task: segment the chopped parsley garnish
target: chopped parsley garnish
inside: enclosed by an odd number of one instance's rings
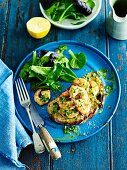
[[[46,102],[50,99],[44,95],[41,95],[40,98],[42,101]]]
[[[109,86],[105,86],[105,91],[106,95],[108,95],[112,92],[113,88],[112,87],[108,85]]]
[[[111,109],[111,108],[110,104],[108,107],[107,105],[107,109]]]
[[[69,134],[73,133],[78,134],[79,132],[79,126],[74,125],[72,126],[64,126],[64,132],[65,134]]]
[[[104,68],[98,71],[97,72],[98,75],[104,77],[102,78],[107,79],[108,71],[108,70]]]
[[[66,116],[68,116],[73,113],[72,112],[71,110],[64,110],[64,115]]]
[[[52,114],[54,114],[58,112],[59,108],[59,106],[57,102],[55,102],[54,104],[53,102],[53,107]]]
[[[66,98],[63,96],[59,99],[63,102],[62,103],[66,102]]]

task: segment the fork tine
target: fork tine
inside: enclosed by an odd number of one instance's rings
[[[26,93],[26,97],[29,101],[30,97],[29,99],[29,94],[28,93],[24,82],[22,78],[19,79],[21,80],[23,87],[25,95]]]
[[[26,96],[24,91],[22,83],[20,79],[20,78],[17,80],[19,84],[19,87],[21,94],[23,100],[26,100]]]
[[[20,103],[24,101],[25,100],[30,100],[27,90],[23,81],[21,78],[18,78],[15,82],[16,87],[18,95],[20,102]]]
[[[24,100],[28,99],[27,98],[25,93],[24,88],[22,84],[20,77],[18,80],[20,89],[21,89],[21,92]]]
[[[16,80],[15,83],[17,91],[18,96],[20,103],[22,102],[23,98],[21,90],[18,79],[17,78],[17,82]]]

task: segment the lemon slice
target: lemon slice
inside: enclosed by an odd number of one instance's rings
[[[51,26],[50,22],[46,19],[42,17],[33,17],[35,18],[31,18],[26,24],[27,29],[30,35],[34,38],[38,39],[42,38],[46,36],[50,30]]]

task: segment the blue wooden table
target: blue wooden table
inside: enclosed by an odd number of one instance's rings
[[[48,35],[44,38],[39,40],[34,39],[29,36],[26,30],[26,22],[32,17],[38,16],[42,16],[39,8],[38,1],[33,0],[29,1],[17,0],[0,0],[0,58],[14,71],[25,56],[30,52],[36,48],[42,45],[52,41],[63,40],[75,40],[81,42],[87,43],[97,48],[109,57],[111,61],[112,61],[118,72],[121,82],[122,91],[121,98],[117,111],[112,120],[108,125],[103,128],[100,132],[86,140],[74,143],[65,144],[57,143],[62,153],[62,158],[56,162],[52,160],[47,152],[40,155],[35,154],[33,146],[29,146],[22,151],[20,155],[20,161],[26,164],[32,170],[98,170],[127,170],[127,41],[119,41],[111,38],[107,35],[106,30],[106,19],[108,15],[109,10],[109,4],[108,0],[103,0],[102,7],[100,12],[96,19],[82,29],[72,31],[60,29],[56,27],[52,26],[51,30]]]

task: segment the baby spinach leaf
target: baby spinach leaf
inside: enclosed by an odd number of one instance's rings
[[[51,16],[54,17],[52,16],[54,12],[55,14],[56,12],[59,8],[59,3],[61,3],[57,1],[55,2],[54,2],[52,6],[46,10],[45,11],[48,16]]]
[[[75,78],[77,78],[76,74],[70,69],[65,67],[63,67],[60,77],[61,80],[68,82],[73,82]]]
[[[46,78],[51,79],[55,81],[58,79],[61,74],[62,70],[62,66],[59,64],[54,64],[53,70],[46,76],[48,77]]]
[[[69,50],[69,53],[71,57],[70,56],[69,62],[70,66],[75,69],[81,69],[86,63],[86,55],[84,53],[74,54],[72,50]]]
[[[93,0],[89,0],[85,3],[92,9],[93,9],[95,5],[95,2]]]

